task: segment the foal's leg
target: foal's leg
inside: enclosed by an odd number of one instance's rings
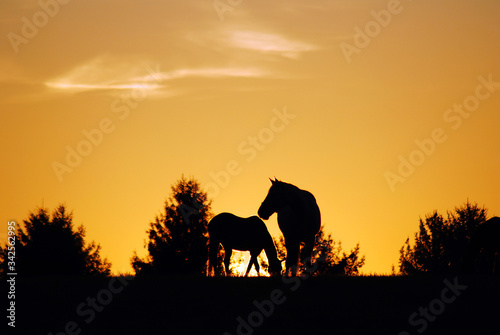
[[[229,250],[225,250],[224,262],[226,275],[227,276],[231,275],[230,269],[229,268],[230,260],[232,253],[232,249],[227,249]]]
[[[247,277],[251,269],[252,265],[254,265],[257,272],[258,276],[260,276],[260,272],[259,274],[260,269],[257,257],[255,254],[256,253],[251,253],[250,259],[245,275],[245,277]]]
[[[253,264],[254,258],[252,254],[251,254],[249,263],[248,264],[247,269],[245,275],[245,277],[247,277],[250,271]]]
[[[257,272],[257,275],[260,276],[260,268],[258,260],[258,253],[257,255],[253,257],[254,261],[254,265]]]

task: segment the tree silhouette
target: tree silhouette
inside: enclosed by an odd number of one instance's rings
[[[359,256],[360,249],[359,242],[351,251],[348,256],[342,249],[342,245],[341,241],[336,242],[329,233],[325,238],[324,227],[322,225],[315,237],[315,243],[312,254],[312,257],[316,262],[314,275],[330,275],[334,274],[351,275],[358,275],[360,268],[365,264],[365,256]],[[274,239],[277,249],[279,259],[286,259],[286,251],[284,237],[280,236],[278,240]]]
[[[165,203],[164,212],[156,216],[154,222],[150,222],[150,228],[146,231],[148,235],[147,249],[149,254],[142,260],[135,251],[131,261],[133,268],[137,274],[155,273],[166,274],[180,273],[185,274],[205,274],[207,269],[208,251],[208,222],[213,215],[211,211],[211,204],[206,193],[202,191],[199,183],[193,178],[188,180],[183,176],[178,182],[171,187],[172,195]]]
[[[53,212],[51,218],[47,209],[41,208],[35,212],[31,212],[28,219],[24,221],[24,229],[18,225],[16,231],[15,248],[16,256],[16,272],[25,275],[104,275],[109,276],[111,264],[100,256],[101,246],[92,241],[89,245],[85,245],[85,228],[81,224],[75,231],[73,225],[73,213],[67,211],[64,205],[59,205]],[[4,274],[8,272],[7,261],[8,250],[7,245],[0,249],[1,270]]]
[[[434,274],[457,273],[462,271],[463,260],[469,240],[479,224],[483,223],[486,219],[487,209],[481,208],[477,204],[472,204],[468,201],[461,207],[456,207],[453,213],[448,210],[446,219],[436,211],[430,214],[426,215],[425,220],[420,219],[419,230],[415,235],[414,245],[412,246],[408,238],[400,250],[399,269],[402,274],[410,274],[427,273]]]

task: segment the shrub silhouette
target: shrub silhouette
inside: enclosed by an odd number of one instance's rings
[[[324,226],[321,226],[320,231],[316,234],[314,247],[312,253],[312,257],[316,263],[316,269],[313,275],[358,275],[360,268],[365,264],[365,256],[359,256],[360,248],[359,243],[351,251],[348,256],[342,249],[342,242],[340,241],[336,242],[331,235],[325,236],[324,230]],[[281,235],[279,239],[275,239],[275,244],[277,248],[278,256],[281,259],[286,259],[286,251],[284,237]]]
[[[208,250],[208,222],[213,215],[211,211],[211,203],[208,199],[207,194],[201,190],[200,184],[193,178],[188,180],[183,176],[178,182],[171,187],[172,195],[165,203],[163,214],[157,215],[147,231],[148,237],[147,245],[148,255],[142,260],[135,251],[131,259],[131,264],[136,274],[158,273],[163,274],[205,274],[207,270]]]
[[[493,217],[480,225],[478,227],[472,235],[470,239],[464,259],[463,266],[464,272],[469,273],[474,273],[476,270],[476,260],[481,253],[483,252],[489,264],[482,264],[482,271],[489,272],[490,274],[494,274],[498,273],[497,267],[498,261],[498,253],[500,253],[500,217]]]
[[[85,229],[82,224],[75,230],[73,224],[73,213],[67,211],[64,205],[59,205],[53,212],[51,218],[47,209],[40,208],[35,212],[30,213],[28,219],[24,221],[24,228],[18,226],[16,232],[15,248],[16,256],[16,272],[23,275],[102,275],[109,276],[111,264],[100,256],[101,246],[92,241],[89,245],[85,245]],[[0,259],[2,263],[2,273],[11,272],[7,267],[8,245],[0,249]]]
[[[447,211],[447,219],[436,211],[430,214],[426,215],[425,220],[420,219],[419,230],[415,235],[414,244],[411,245],[408,238],[400,250],[399,269],[402,274],[413,274],[424,273],[435,274],[458,273],[462,271],[463,261],[470,238],[478,226],[486,220],[487,210],[467,201],[462,207],[456,207],[454,212]]]

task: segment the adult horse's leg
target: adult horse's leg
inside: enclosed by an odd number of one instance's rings
[[[312,267],[312,252],[314,247],[315,241],[315,237],[313,236],[314,237],[310,238],[306,241],[301,254],[301,266],[306,270],[304,271],[310,272],[310,271]],[[307,263],[311,264],[309,265],[305,264]]]
[[[227,248],[227,251],[225,248],[225,253],[224,260],[225,270],[226,276],[230,275],[231,273],[229,268],[230,260],[232,253],[232,249]]]
[[[299,255],[300,245],[300,241],[293,239],[286,239],[285,237],[285,244],[287,252],[286,263],[286,270],[285,274],[287,277],[290,270],[291,272],[291,276],[295,276],[296,274],[297,266]]]

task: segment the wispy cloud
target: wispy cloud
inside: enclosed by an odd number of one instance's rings
[[[121,60],[108,56],[99,56],[78,66],[61,76],[45,81],[47,87],[55,89],[79,91],[100,90],[114,90],[133,89],[139,87],[146,89],[155,89],[159,88],[159,84],[151,84],[148,76],[152,76],[147,71],[147,64],[144,62]]]
[[[287,58],[296,59],[300,58],[302,54],[320,49],[320,47],[310,43],[287,37],[282,34],[274,32],[266,32],[248,29],[246,30],[229,28],[215,31],[192,33],[186,34],[185,39],[202,47],[225,54],[231,51],[243,51],[252,52],[251,59],[255,60],[254,56],[260,54],[279,56]]]
[[[200,68],[196,69],[179,69],[169,72],[159,73],[165,80],[169,80],[182,78],[187,77],[200,77],[211,78],[234,77],[263,77],[269,74],[265,71],[260,69],[254,68]]]
[[[308,43],[292,40],[278,34],[266,33],[251,31],[231,31],[229,41],[233,46],[244,49],[252,50],[263,53],[268,53],[280,55],[284,57],[296,59],[299,58],[302,53],[315,50],[318,48]]]
[[[138,88],[151,91],[157,91],[171,86],[173,81],[177,79],[188,78],[232,78],[236,77],[249,78],[253,78],[264,77],[270,75],[266,71],[257,68],[233,67],[216,67],[186,68],[174,69],[170,71],[160,71],[160,65],[152,66],[146,62],[119,61],[108,56],[100,56],[76,67],[67,73],[63,75],[45,82],[46,86],[52,89],[65,90],[73,92],[77,92],[97,90],[108,90],[112,91],[121,90],[130,90]]]

